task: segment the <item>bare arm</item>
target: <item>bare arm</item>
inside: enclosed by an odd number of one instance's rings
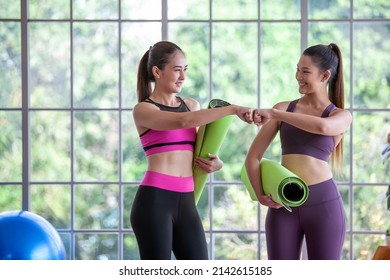
[[[162,111],[154,105],[145,102],[141,102],[134,107],[133,116],[138,129],[141,130],[145,128],[157,130],[167,130],[185,128],[202,126],[225,116],[235,114],[242,120],[248,123],[252,123],[252,113],[253,109],[236,105],[232,105],[224,107],[209,109],[198,110],[189,112],[185,112],[178,114],[174,112]]]
[[[335,136],[343,134],[347,130],[350,125],[352,121],[352,116],[350,112],[346,110],[338,109],[333,110],[329,117],[325,118],[299,113],[292,112],[288,112],[280,109],[277,106],[269,111],[269,117],[273,119],[277,119],[279,121],[285,122],[308,132],[313,133],[330,136]]]
[[[245,161],[245,166],[247,171],[248,177],[255,192],[257,198],[262,205],[268,206],[274,208],[278,208],[282,207],[282,206],[274,202],[271,197],[264,194],[263,188],[261,183],[260,168],[260,162],[265,152],[275,137],[277,133],[279,128],[279,124],[277,120],[270,120],[264,125],[263,125],[253,141],[248,151]]]

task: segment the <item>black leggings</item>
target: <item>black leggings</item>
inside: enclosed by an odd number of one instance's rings
[[[177,260],[208,260],[207,244],[202,223],[196,208],[194,196],[194,192],[174,192],[148,186],[140,186],[135,197],[130,216],[130,221],[137,240],[141,259],[144,260],[170,260],[172,252]]]

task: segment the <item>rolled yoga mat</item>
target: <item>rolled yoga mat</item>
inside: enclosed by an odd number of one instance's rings
[[[194,159],[199,156],[199,157],[208,158],[208,153],[217,154],[228,131],[231,123],[235,115],[229,115],[203,126],[199,127],[196,139],[194,153]],[[208,173],[198,168],[194,163],[193,167],[194,185],[194,189],[195,201],[197,205],[205,185],[208,177]],[[212,108],[225,107],[231,104],[227,102],[219,99],[212,99],[209,103],[208,108]]]
[[[287,210],[291,212],[291,207],[296,207],[301,205],[308,199],[309,189],[307,185],[303,180],[276,161],[263,158],[260,163],[260,171],[263,189],[265,194],[271,194],[273,200],[278,203],[284,206]],[[249,180],[245,166],[244,164],[241,171],[241,179],[247,189],[252,200],[258,201],[253,188]]]

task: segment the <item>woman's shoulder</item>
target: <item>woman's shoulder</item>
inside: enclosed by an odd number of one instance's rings
[[[352,112],[351,114],[350,110],[337,107],[338,106],[334,106],[329,115],[330,116],[340,115],[344,117],[351,122],[352,120]]]
[[[134,105],[133,109],[133,113],[147,111],[151,110],[155,110],[158,111],[159,109],[158,107],[151,103],[142,101]]]
[[[188,97],[184,97],[180,99],[184,100],[183,101],[191,111],[195,111],[200,109],[200,104],[196,99]]]
[[[293,101],[282,101],[277,103],[272,107],[275,109],[286,111],[290,103],[295,101],[295,100]]]
[[[151,106],[150,105],[149,103],[142,101],[137,103],[136,103],[133,108],[133,110],[139,110],[146,106],[147,107]]]

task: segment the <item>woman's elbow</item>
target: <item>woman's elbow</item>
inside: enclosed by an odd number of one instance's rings
[[[318,134],[328,136],[336,136],[341,134],[345,132],[345,131],[344,127],[340,125],[330,124],[323,124],[317,128],[318,130]]]
[[[334,136],[342,134],[346,131],[352,122],[352,116],[350,112],[346,110],[344,110],[340,116],[332,121],[327,121],[325,117],[322,122],[319,124],[317,128],[319,132],[319,134],[330,136]]]
[[[260,160],[259,159],[254,157],[249,154],[248,153],[245,159],[244,164],[247,169],[249,169],[254,166],[259,164],[260,162]]]
[[[323,123],[324,124],[320,124],[317,128],[318,134],[325,135],[330,135],[331,131],[331,127],[332,128],[330,125]]]

